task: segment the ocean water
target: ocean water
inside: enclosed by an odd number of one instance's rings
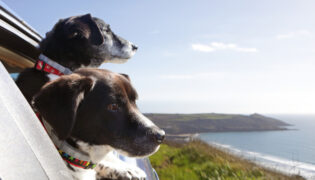
[[[299,174],[309,179],[315,179],[315,115],[267,115],[267,116],[279,119],[293,125],[288,127],[295,130],[281,131],[248,132],[235,132],[213,133],[204,133],[200,134],[199,138],[207,142],[232,153],[250,160],[267,167],[292,174]]]

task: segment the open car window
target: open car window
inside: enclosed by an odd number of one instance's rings
[[[40,35],[23,21],[16,16],[13,11],[9,11],[9,9],[4,3],[0,1],[0,58],[3,63],[9,72],[19,72],[28,67],[32,67],[35,60],[38,56],[39,53],[38,48],[38,44],[42,38]]]

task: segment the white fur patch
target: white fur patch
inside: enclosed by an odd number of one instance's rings
[[[116,47],[114,43],[110,43],[112,44],[109,49],[112,56],[117,57],[110,61],[125,61],[133,56],[133,55],[137,52],[132,49],[132,42],[131,44],[128,40],[128,43],[123,46],[122,48],[117,46]]]
[[[90,157],[92,162],[98,163],[99,162],[105,158],[105,156],[113,150],[113,148],[108,145],[89,145],[89,144],[82,141],[78,141],[77,144],[79,145],[79,149],[87,153]]]
[[[106,62],[114,63],[118,64],[122,64],[128,61],[128,59],[122,59],[114,58],[114,59],[103,61]]]
[[[146,127],[151,127],[156,126],[153,122],[142,114],[138,109],[134,109],[134,113],[138,116],[141,123]]]
[[[107,145],[90,145],[87,143],[80,141],[76,141],[80,149],[85,152],[91,157],[91,161],[98,163],[96,167],[93,171],[94,173],[89,170],[83,170],[79,168],[75,168],[75,172],[73,173],[76,178],[83,179],[90,179],[96,176],[98,178],[108,178],[115,179],[119,178],[128,179],[136,179],[143,180],[146,178],[146,174],[139,168],[135,166],[127,164],[119,159],[113,152],[113,148]]]
[[[132,165],[130,165],[118,159],[116,155],[112,153],[109,153],[105,158],[95,169],[99,177],[115,179],[136,179],[143,180],[147,177],[144,171],[137,167]]]
[[[60,76],[53,74],[49,73],[48,75],[47,73],[47,77],[51,80],[48,81],[52,81],[58,79]]]
[[[76,167],[72,165],[71,166],[74,170],[75,171],[71,171],[72,175],[75,180],[96,180],[96,171],[91,169],[84,169]]]

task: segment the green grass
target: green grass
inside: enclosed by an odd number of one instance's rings
[[[150,158],[152,165],[156,170],[161,180],[228,180],[233,179],[245,180],[250,179],[254,180],[285,179],[304,179],[296,176],[294,177],[290,177],[277,172],[273,172],[262,168],[252,163],[226,153],[213,147],[212,147],[201,141],[193,141],[187,144],[173,144],[175,143],[162,144],[160,150]]]

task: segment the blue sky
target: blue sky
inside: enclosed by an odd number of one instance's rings
[[[79,1],[68,0],[42,1],[33,0],[25,1],[13,1],[5,0],[4,2],[42,35],[53,27],[59,18],[88,13],[103,19],[110,24],[114,32],[138,45],[139,49],[134,57],[124,64],[105,64],[101,67],[117,72],[121,72],[129,74],[139,94],[138,106],[144,112],[193,113],[206,112],[229,113],[315,113],[315,1],[307,0],[296,1],[282,0],[273,1],[269,0],[262,1],[256,0],[193,0],[162,0],[158,1],[148,0],[121,1],[117,0]]]

